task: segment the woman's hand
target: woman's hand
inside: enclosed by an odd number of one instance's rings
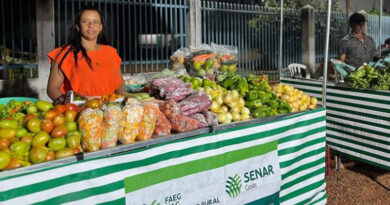
[[[50,71],[47,88],[47,93],[50,98],[54,101],[59,98],[62,94],[61,91],[61,87],[64,81],[64,75],[63,73],[56,62],[53,60]]]
[[[123,78],[123,76],[121,70],[120,71],[120,78],[122,79],[122,83],[119,88],[114,92],[117,94],[121,94],[121,95],[126,93],[126,89],[125,82]]]

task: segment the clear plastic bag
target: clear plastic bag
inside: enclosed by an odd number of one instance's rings
[[[200,128],[209,126],[208,125],[208,124],[206,120],[204,115],[200,113],[197,113],[190,116],[190,117],[198,121],[198,127]]]
[[[171,99],[172,100],[168,100],[163,103],[159,105],[159,107],[162,113],[168,118],[169,118],[173,115],[175,115],[180,114],[180,110],[179,106],[175,101]]]
[[[188,97],[180,102],[180,110],[183,115],[189,116],[195,113],[201,112],[203,111],[207,111],[210,106],[211,106],[212,102],[206,93],[199,91],[196,92],[192,94]]]
[[[151,139],[152,136],[155,128],[156,123],[157,113],[159,110],[158,106],[150,103],[147,103],[143,104],[144,113],[142,119],[142,120],[138,129],[138,135],[136,138],[137,141],[142,141]]]
[[[101,143],[101,136],[100,136],[102,121],[103,123],[103,111],[99,109],[95,109],[87,108],[80,114],[78,121],[79,127],[80,132],[82,136],[82,146],[84,150],[89,151],[96,151],[100,149]]]
[[[119,123],[118,134],[118,140],[123,144],[128,144],[134,142],[135,142],[137,135],[138,137],[138,132],[140,124],[143,119],[144,110],[142,106],[140,105],[136,99],[130,99],[132,98],[128,99],[127,103],[122,109],[121,119]]]
[[[198,121],[192,118],[188,117],[184,115],[179,114],[175,114],[168,117],[169,122],[170,121],[172,128],[173,131],[178,132],[185,132],[193,130],[198,129]]]
[[[123,79],[124,79],[126,85],[143,85],[147,83],[146,76],[145,78],[144,74],[140,73],[132,76],[130,75],[123,75]]]
[[[206,120],[208,125],[210,126],[214,126],[218,125],[218,118],[217,114],[216,114],[212,112],[209,111],[201,113],[203,114]]]
[[[190,57],[191,52],[189,48],[181,48],[177,50],[170,56],[171,63],[170,64],[170,69],[174,71],[180,70],[184,69],[185,71],[185,64],[188,60],[189,55]]]
[[[205,44],[201,44],[200,46],[196,47],[190,47],[191,51],[191,56],[190,61],[186,62],[187,67],[187,71],[188,69],[191,76],[197,76],[202,77],[206,75],[210,75],[214,74],[214,70],[215,58],[216,54],[212,48],[209,45]]]
[[[121,109],[119,105],[108,105],[106,109],[104,111],[104,122],[102,123],[101,130],[101,149],[104,149],[108,148],[115,147],[117,143],[118,135],[119,123],[121,119]]]
[[[211,46],[214,50],[216,52],[216,56],[215,69],[218,73],[221,72],[235,72],[237,68],[238,60],[238,49],[236,46],[224,45],[220,45],[213,43],[212,42]]]
[[[176,101],[180,101],[187,97],[195,92],[193,89],[189,88],[191,86],[189,83],[189,86],[186,86],[178,87],[175,91],[167,93],[165,97],[166,100],[172,99]]]

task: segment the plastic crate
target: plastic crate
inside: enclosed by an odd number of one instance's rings
[[[9,101],[14,100],[18,102],[21,101],[29,101],[34,102],[38,101],[38,99],[26,97],[8,97],[4,98],[0,98],[0,104],[2,104],[6,105]]]

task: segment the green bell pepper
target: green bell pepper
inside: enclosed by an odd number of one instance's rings
[[[223,87],[227,89],[228,89],[234,85],[235,83],[239,81],[241,77],[238,75],[233,75],[232,77],[228,77],[223,83]]]
[[[253,109],[259,108],[259,107],[263,106],[263,104],[261,100],[257,99],[258,100],[246,101],[245,103],[245,107],[247,107],[252,110]]]
[[[291,105],[287,102],[283,100],[279,100],[278,112],[281,114],[290,113],[292,110]]]
[[[246,100],[251,101],[255,100],[259,98],[258,93],[257,91],[253,90],[252,90],[247,93],[246,94]]]
[[[256,109],[252,112],[252,116],[256,118],[263,118],[268,116],[272,113],[271,112],[270,108],[266,106],[261,106],[263,107],[260,107]]]
[[[271,101],[267,101],[269,102],[267,103],[271,109],[277,109],[279,104],[278,103],[276,100],[269,100]]]

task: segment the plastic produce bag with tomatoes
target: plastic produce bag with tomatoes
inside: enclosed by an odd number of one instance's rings
[[[121,109],[119,105],[109,105],[104,111],[104,120],[101,127],[101,149],[112,148],[110,147],[115,147],[117,143],[118,135],[119,123],[121,119]]]
[[[235,46],[224,45],[220,45],[212,43],[211,46],[214,50],[216,52],[215,67],[216,71],[224,73],[225,72],[235,72],[237,67],[238,61],[237,57],[238,55],[238,48]]]
[[[118,133],[118,140],[123,144],[128,144],[134,142],[135,142],[136,138],[138,135],[138,131],[140,124],[143,119],[144,109],[136,99],[129,98],[125,105],[122,109],[121,120],[120,118]]]
[[[82,141],[82,147],[87,151],[98,151],[101,145],[101,138],[100,133],[101,127],[103,120],[103,111],[99,109],[95,109],[87,108],[85,110],[81,112],[78,121],[80,132],[83,138]]]
[[[144,110],[144,114],[143,115],[142,120],[138,129],[138,135],[136,139],[137,140],[141,141],[151,139],[152,136],[155,128],[157,115],[157,112],[159,112],[159,109],[157,105],[152,103],[144,103],[143,106]]]
[[[189,69],[189,72],[191,76],[197,76],[202,77],[206,75],[210,75],[214,74],[215,58],[216,54],[213,49],[213,48],[206,44],[203,44],[197,47],[191,47],[191,59],[189,63],[187,63],[187,69]]]

